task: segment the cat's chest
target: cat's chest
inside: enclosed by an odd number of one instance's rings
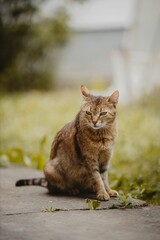
[[[113,141],[107,141],[100,143],[98,146],[98,153],[97,151],[98,157],[98,161],[100,169],[103,169],[104,165],[105,167],[107,163],[108,164],[109,161],[112,154],[113,146]]]
[[[83,147],[83,150],[88,152],[89,153],[93,154],[95,157],[98,156],[99,156],[100,152],[106,152],[111,151],[113,147],[114,139],[112,136],[94,135],[88,135],[90,136],[85,135],[84,139],[80,139],[82,140],[80,141],[84,143],[82,149]]]
[[[111,149],[112,149],[113,145],[113,139],[103,138],[102,139],[98,139],[100,140],[96,142],[96,148],[100,151],[107,151]]]

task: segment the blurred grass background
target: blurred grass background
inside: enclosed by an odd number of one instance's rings
[[[17,163],[29,167],[33,167],[42,170],[46,161],[49,159],[50,147],[56,132],[68,122],[73,120],[81,105],[81,98],[79,90],[75,89],[64,89],[60,91],[42,92],[34,91],[26,93],[10,94],[2,94],[0,97],[0,107],[1,111],[0,118],[1,125],[0,158],[0,162],[1,166],[6,166],[12,163]],[[118,109],[118,116],[119,134],[117,138],[110,170],[110,181],[112,186],[118,190],[122,190],[125,194],[129,193],[134,197],[140,198],[146,200],[154,204],[160,204],[160,147],[159,132],[160,126],[159,97],[155,95],[150,95],[142,98],[139,102],[135,102],[132,106],[124,107],[120,106]]]

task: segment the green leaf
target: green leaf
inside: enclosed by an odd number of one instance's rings
[[[85,200],[88,205],[88,208],[91,210],[96,210],[100,205],[100,201],[97,200],[87,199]]]
[[[60,208],[48,207],[50,208],[45,208],[41,211],[44,212],[51,212],[64,211],[68,211],[68,209],[64,209]]]

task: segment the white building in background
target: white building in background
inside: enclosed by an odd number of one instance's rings
[[[120,90],[122,102],[137,98],[144,92],[148,92],[152,90],[160,84],[160,0],[88,0],[81,4],[74,1],[66,6],[70,14],[71,18],[70,24],[73,32],[69,42],[61,51],[58,59],[57,78],[57,84],[66,85],[85,83],[99,79],[105,81],[111,81],[112,85],[110,91],[115,88]],[[42,10],[48,14],[52,12],[52,7],[62,6],[67,1],[63,0],[49,1]]]
[[[133,100],[138,98],[144,93],[148,93],[156,89],[160,90],[160,0],[135,0],[136,5],[135,12],[135,18],[132,25],[126,32],[123,48],[120,50],[115,50],[112,56],[113,76],[113,88],[116,87],[120,90],[121,94],[121,101],[125,103],[126,101]]]

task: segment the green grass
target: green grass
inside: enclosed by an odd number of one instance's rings
[[[0,163],[2,166],[7,165],[11,162],[21,164],[30,167],[34,167],[42,170],[45,163],[49,157],[51,143],[57,131],[66,123],[72,120],[80,108],[81,103],[81,99],[79,91],[73,90],[65,90],[47,93],[33,92],[10,95],[2,95],[0,98],[0,132],[1,136],[0,143]],[[136,103],[128,107],[118,107],[118,116],[119,134],[116,143],[110,170],[110,181],[112,186],[125,194],[131,193],[132,197],[137,197],[148,201],[153,204],[160,204],[160,142],[159,138],[160,120],[159,104],[160,100],[157,96],[149,96]]]

